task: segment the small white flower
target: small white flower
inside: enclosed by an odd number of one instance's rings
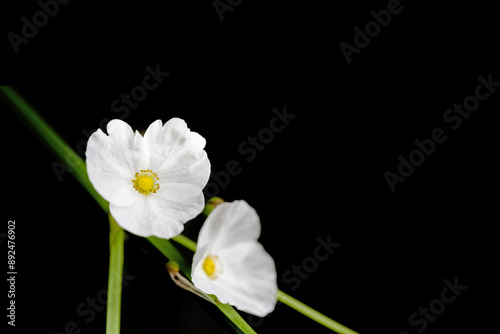
[[[258,214],[243,200],[230,203],[223,203],[219,205],[211,212],[200,231],[197,248],[193,261],[192,270],[192,280],[195,286],[206,293],[215,295],[223,303],[228,303],[247,313],[262,317],[274,310],[277,300],[276,268],[272,258],[257,240],[260,234],[261,227]]]
[[[202,191],[208,180],[210,172],[210,163],[204,150],[206,141],[202,136],[189,130],[184,120],[173,118],[164,124],[159,120],[152,123],[143,136],[121,120],[111,120],[107,126],[107,135],[99,129],[89,137],[86,153],[87,169],[90,181],[99,194],[110,203],[110,212],[120,226],[132,233],[144,237],[153,235],[168,239],[181,233],[186,222],[199,214],[204,208],[204,197]]]

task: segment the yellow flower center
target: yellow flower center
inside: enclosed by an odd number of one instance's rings
[[[160,185],[154,182],[158,180],[157,174],[148,169],[149,170],[142,170],[135,174],[135,179],[131,181],[134,183],[134,188],[142,194],[147,195],[152,192],[155,193],[159,189]]]
[[[215,256],[209,256],[205,258],[203,265],[203,269],[209,278],[216,278],[216,265],[217,257]]]

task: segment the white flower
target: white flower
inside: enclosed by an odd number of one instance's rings
[[[211,212],[200,231],[197,248],[193,261],[192,270],[192,281],[196,287],[206,293],[215,295],[223,303],[228,303],[247,313],[262,317],[274,310],[277,300],[276,268],[272,258],[257,240],[260,234],[261,225],[257,213],[243,200],[230,203],[223,203],[219,205]]]
[[[202,191],[208,180],[210,172],[210,163],[204,150],[206,141],[202,136],[189,130],[184,120],[173,118],[164,124],[159,120],[152,123],[143,136],[121,120],[111,120],[107,126],[107,135],[99,129],[89,137],[86,153],[87,169],[90,181],[99,194],[110,203],[110,212],[120,226],[132,233],[144,237],[153,235],[168,239],[181,233],[185,223],[199,214],[204,208],[204,197]]]

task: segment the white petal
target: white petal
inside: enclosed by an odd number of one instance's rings
[[[189,130],[185,121],[178,118],[172,118],[162,126],[162,122],[158,120],[152,123],[145,132],[144,139],[150,153],[150,159],[148,168],[154,171],[160,178],[160,182],[189,183],[204,189],[210,174],[210,164],[204,149],[206,142],[204,138],[198,134]]]
[[[204,196],[202,192],[202,189],[194,185],[185,183],[167,183],[162,185],[156,194],[152,194],[152,201],[154,205],[154,209],[158,210],[163,215],[169,215],[171,220],[176,220],[183,224],[197,216],[203,210],[204,204]]]
[[[143,164],[144,160],[147,160],[147,154],[143,149],[143,139],[138,133],[134,133],[128,124],[120,120],[113,120],[108,123],[107,128],[108,136],[99,129],[91,135],[88,141],[86,153],[86,159],[87,169],[90,181],[99,194],[108,201],[113,204],[122,206],[127,205],[135,201],[137,194],[132,185],[132,181],[137,170],[137,166]]]
[[[217,252],[217,250],[231,247],[238,242],[252,240],[257,240],[260,234],[261,228],[259,217],[254,209],[243,200],[238,201],[223,203],[217,206],[209,215],[200,231],[198,239],[198,246],[202,248],[207,246],[209,252]]]
[[[203,265],[202,261],[206,256],[210,255],[207,251],[207,247],[201,247],[198,243],[196,249],[194,256],[193,255],[192,270],[192,278],[196,277],[194,276],[202,275],[200,279],[207,278],[206,274],[203,272],[202,265]],[[193,281],[194,283],[194,278]]]
[[[201,189],[204,188],[208,180],[210,173],[210,163],[205,151],[202,151],[199,158],[195,161],[179,160],[164,163],[157,174],[160,179],[160,184],[165,182],[168,183],[187,183],[195,185]]]
[[[131,205],[126,207],[110,206],[111,213],[119,225],[128,231],[137,235],[145,237],[153,235],[162,238],[168,239],[178,235],[182,232],[185,223],[198,215],[204,207],[204,198],[201,189],[193,185],[187,184],[163,184],[157,192],[146,195],[139,194],[137,201]]]
[[[168,238],[180,234],[183,229],[183,224],[178,223],[175,221],[170,221],[168,216],[166,217],[162,217],[158,216],[158,212],[152,208],[151,201],[145,196],[138,196],[137,200],[129,206],[121,207],[110,204],[110,212],[120,226],[130,232],[139,236],[146,237],[153,235],[163,238]]]
[[[236,201],[231,203],[224,203],[216,207],[208,217],[200,232],[197,249],[193,259],[192,278],[193,282],[200,290],[217,296],[221,302],[231,304],[243,311],[259,316],[264,316],[274,309],[277,299],[276,269],[272,258],[257,241],[260,234],[260,223],[257,213],[244,201]],[[206,256],[217,256],[216,271],[220,271],[215,278],[210,278],[203,270],[203,263]]]
[[[261,244],[255,241],[241,242],[216,254],[221,267],[221,272],[217,277],[212,279],[207,276],[202,268],[202,262],[201,260],[193,270],[192,280],[195,285],[204,292],[216,295],[221,302],[230,304],[245,312],[262,317],[273,311],[277,301],[277,294],[276,271],[274,262],[272,258],[264,249]]]

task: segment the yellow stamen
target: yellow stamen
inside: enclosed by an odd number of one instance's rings
[[[209,278],[213,278],[212,279],[216,277],[216,265],[217,257],[215,256],[209,256],[205,258],[203,265],[203,269]]]
[[[134,188],[142,194],[147,195],[152,192],[156,193],[160,186],[159,184],[155,183],[155,181],[159,180],[156,173],[154,173],[148,169],[146,170],[142,170],[135,174],[135,180],[131,180],[134,184]]]

